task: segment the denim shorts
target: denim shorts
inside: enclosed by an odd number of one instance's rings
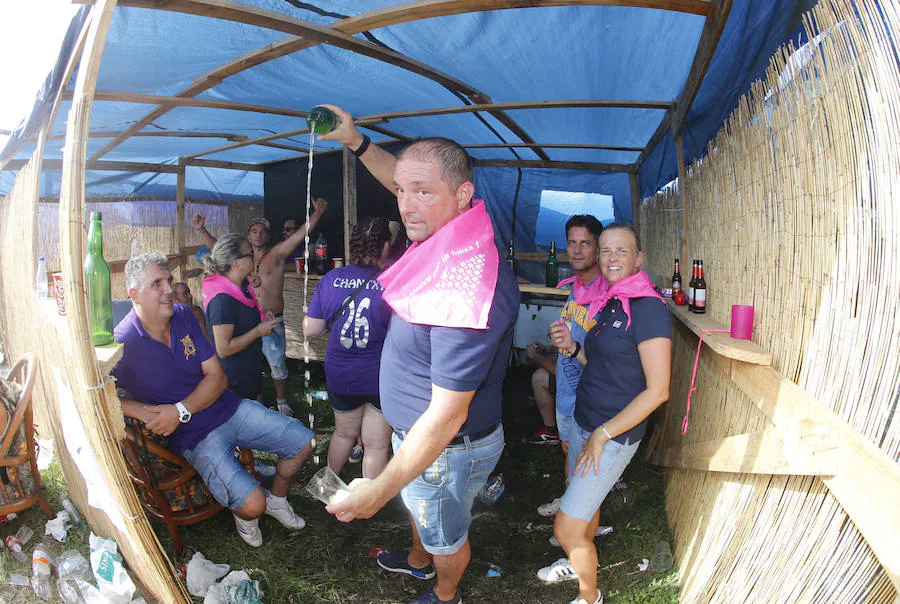
[[[565,415],[557,411],[556,414],[556,419],[559,436],[560,441],[570,442],[578,433],[578,427],[572,415]]]
[[[296,456],[313,439],[314,433],[294,418],[289,418],[265,407],[256,401],[243,399],[230,419],[213,430],[192,449],[183,451],[183,457],[199,474],[215,499],[222,505],[230,509],[239,509],[259,483],[246,471],[235,456],[234,447],[238,446],[276,454],[279,458],[286,459]]]
[[[592,466],[585,476],[573,474],[577,458],[584,446],[584,442],[592,434],[575,423],[576,433],[569,443],[569,484],[561,500],[560,509],[567,515],[589,522],[626,468],[637,450],[640,442],[622,444],[612,440],[606,442],[599,463],[599,473],[595,474]]]
[[[470,441],[466,438],[463,444],[449,446],[443,450],[431,466],[402,489],[401,497],[416,526],[425,550],[434,555],[451,555],[459,551],[468,540],[468,530],[471,523],[471,510],[474,500],[498,462],[504,447],[504,432],[501,424],[492,433],[476,441]],[[393,450],[395,454],[404,442],[395,431],[392,440]]]
[[[272,378],[276,380],[285,380],[288,376],[286,361],[286,346],[285,327],[283,322],[280,322],[273,330],[271,334],[262,338],[262,351],[270,367]]]

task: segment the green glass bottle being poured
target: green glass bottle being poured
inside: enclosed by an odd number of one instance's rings
[[[92,212],[88,240],[88,252],[83,265],[85,276],[85,287],[88,299],[89,316],[93,342],[94,346],[103,346],[113,342],[113,320],[110,281],[110,269],[103,257],[102,212]]]
[[[307,117],[307,124],[310,130],[319,134],[324,134],[334,129],[340,121],[333,111],[326,107],[320,105],[315,107],[308,112]]]
[[[546,265],[546,279],[545,283],[547,287],[555,288],[559,281],[559,265],[556,253],[556,246],[555,241],[551,241],[550,253]]]

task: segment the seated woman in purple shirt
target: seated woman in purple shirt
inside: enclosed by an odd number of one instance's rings
[[[387,218],[368,218],[354,225],[350,242],[351,264],[329,271],[319,282],[304,320],[304,334],[312,339],[330,329],[326,351],[325,368],[329,397],[335,415],[335,430],[329,445],[328,466],[339,474],[361,433],[364,450],[363,473],[364,478],[374,478],[383,470],[388,460],[391,429],[381,413],[378,384],[382,349],[391,315],[390,307],[382,300],[383,288],[376,279],[387,262],[391,238]]]
[[[224,368],[229,388],[243,398],[256,400],[261,392],[261,337],[269,335],[277,324],[277,319],[264,320],[252,286],[247,278],[253,269],[252,248],[246,238],[238,234],[230,233],[218,239],[210,255],[203,260],[207,275],[202,284],[203,305],[212,342]]]

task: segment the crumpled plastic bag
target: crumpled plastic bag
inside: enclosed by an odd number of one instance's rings
[[[57,558],[57,568],[59,579],[80,579],[85,581],[89,581],[93,578],[88,561],[78,550],[66,550]]]
[[[112,604],[129,604],[136,590],[134,583],[123,566],[122,558],[117,552],[117,543],[113,540],[99,537],[92,532],[89,539],[91,566],[101,594],[107,598]]]
[[[207,559],[199,552],[195,552],[193,556],[187,565],[187,573],[186,582],[189,593],[194,596],[203,597],[207,594],[208,589],[217,581],[228,573],[230,566],[227,564],[216,564]]]
[[[252,581],[244,570],[230,572],[221,582],[209,587],[204,600],[204,604],[262,604],[261,598],[263,594],[259,587],[258,581]]]
[[[45,529],[45,535],[52,535],[55,540],[59,542],[64,542],[67,537],[67,531],[72,525],[68,511],[61,510],[54,519],[47,521]]]
[[[57,590],[62,601],[67,604],[108,604],[109,600],[103,596],[97,588],[92,584],[79,578],[70,577],[61,579],[57,581]]]

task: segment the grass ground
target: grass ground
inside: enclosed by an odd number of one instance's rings
[[[326,513],[323,506],[305,493],[304,484],[323,462],[333,421],[327,401],[315,401],[314,410],[320,465],[309,461],[296,481],[289,498],[308,524],[303,531],[288,533],[273,519],[264,516],[261,522],[265,543],[259,550],[246,547],[236,534],[231,515],[224,512],[203,523],[181,529],[188,559],[197,550],[213,562],[230,564],[233,569],[243,569],[259,582],[266,602],[288,603],[341,602],[379,603],[406,602],[423,592],[430,583],[381,571],[369,553],[372,547],[399,549],[408,547],[409,525],[403,508],[396,500],[371,519],[344,525]],[[496,470],[503,473],[507,490],[494,505],[475,504],[471,531],[472,561],[460,587],[466,603],[528,602],[533,603],[568,602],[578,593],[576,583],[543,584],[534,573],[565,554],[549,543],[553,521],[536,515],[536,507],[563,492],[563,458],[559,447],[522,444],[520,436],[538,423],[537,411],[527,403],[530,392],[528,369],[511,369],[504,394],[504,424],[508,443]],[[600,554],[599,585],[607,602],[665,603],[678,601],[678,574],[674,569],[662,574],[638,573],[637,563],[650,557],[659,541],[672,541],[665,514],[662,474],[644,461],[642,449],[623,475],[628,488],[613,491],[604,503],[600,524],[614,526],[613,533],[595,540]],[[0,557],[0,602],[36,602],[29,588],[14,588],[3,584],[10,571],[30,575],[30,568],[19,564],[5,551]],[[41,528],[46,520],[35,506],[10,523],[0,526],[0,536],[14,533],[22,521]],[[58,468],[43,475],[51,503],[56,510],[65,487]],[[289,392],[298,412],[303,406],[304,376],[298,367],[290,377]],[[71,532],[66,548],[74,545],[87,555],[88,527]],[[310,389],[325,388],[321,364],[310,365]],[[169,555],[175,558],[167,533],[160,524],[156,530]],[[359,474],[359,465],[347,465],[343,477],[348,481]],[[485,576],[490,563],[502,568],[500,578]],[[297,414],[306,420],[307,410]]]

